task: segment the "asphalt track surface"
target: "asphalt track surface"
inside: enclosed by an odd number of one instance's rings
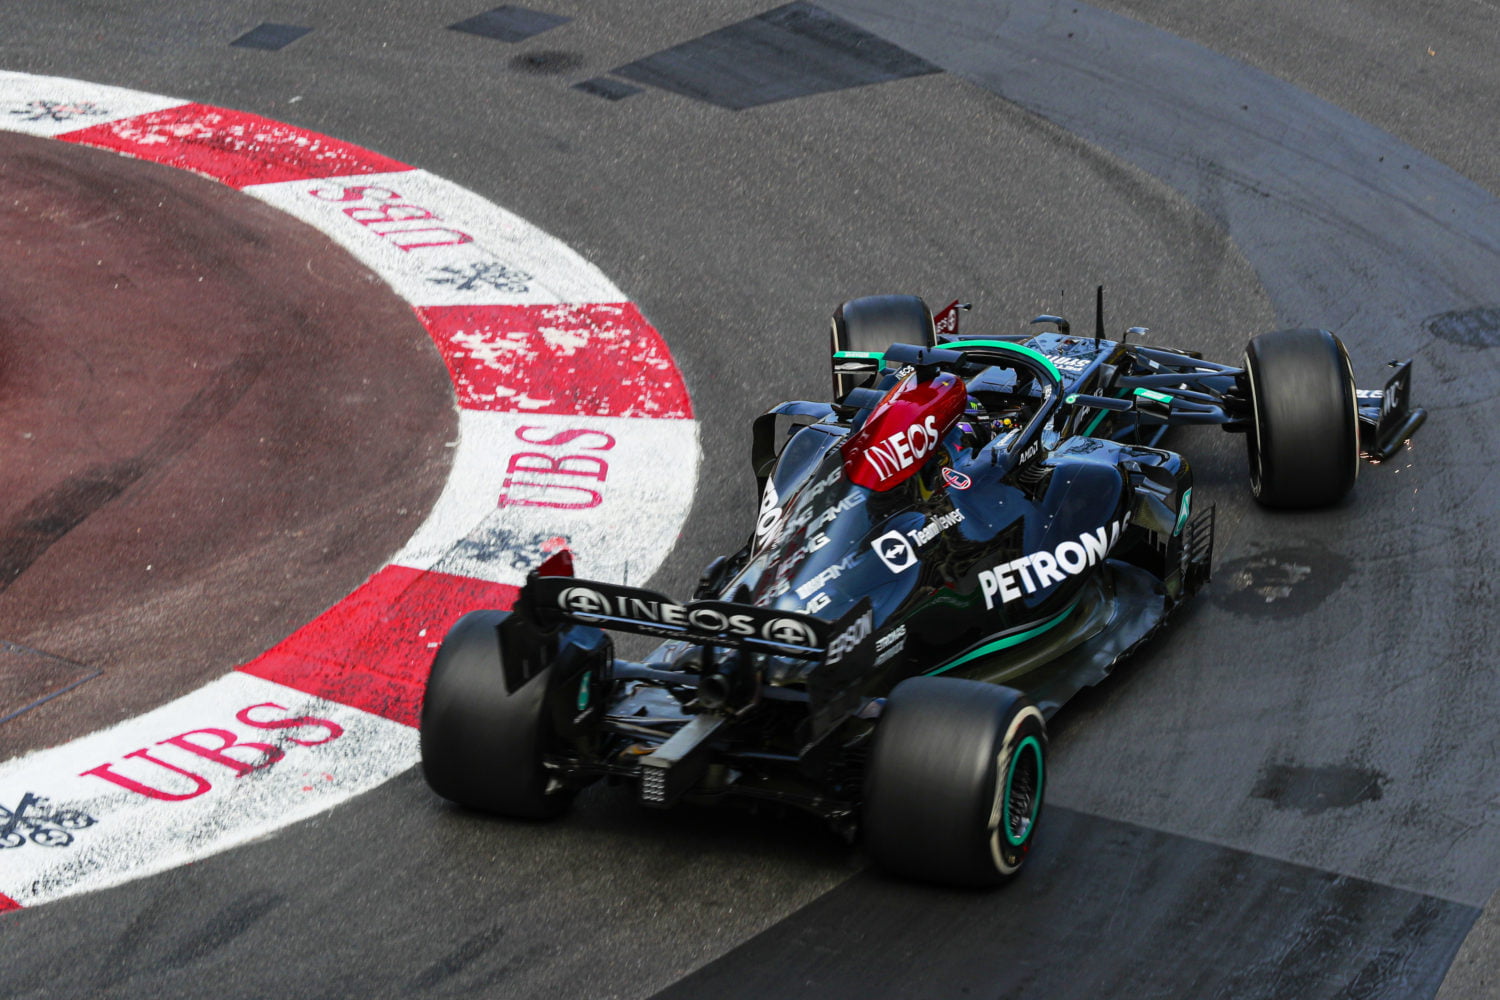
[[[1110,322],[1233,359],[1248,334],[1280,325],[1325,324],[1348,342],[1365,385],[1389,357],[1417,357],[1417,394],[1433,416],[1411,453],[1364,475],[1347,505],[1319,515],[1270,516],[1247,502],[1240,441],[1206,431],[1179,439],[1221,516],[1217,575],[1209,596],[1129,670],[1058,718],[1049,813],[1036,856],[1018,883],[992,895],[941,892],[880,879],[810,822],[712,813],[644,814],[609,788],[590,790],[566,820],[546,826],[500,823],[443,808],[413,773],[277,836],[157,877],[0,917],[8,996],[248,996],[646,995],[1430,997],[1500,878],[1493,591],[1500,230],[1495,4],[1462,0],[1398,9],[1370,1],[1319,9],[1233,0],[1196,13],[1164,4],[900,4],[864,1],[821,6],[880,39],[840,72],[756,71],[746,60],[794,60],[809,43],[784,14],[663,58],[651,56],[769,11],[751,3],[545,6],[571,21],[513,44],[444,29],[482,8],[457,4],[138,3],[125,15],[100,4],[35,3],[0,11],[0,67],[93,80],[259,112],[437,171],[534,222],[586,255],[635,300],[673,348],[702,422],[704,469],[692,518],[656,585],[682,594],[711,555],[734,548],[750,526],[746,420],[769,402],[824,392],[823,330],[830,307],[852,295],[895,290],[972,300],[971,328],[1013,329],[1042,309],[1084,315],[1094,282],[1108,285]],[[276,52],[227,45],[264,20],[314,29]],[[572,85],[602,77],[640,90],[614,101]],[[1482,964],[1447,994],[1487,997]],[[779,100],[735,110],[725,96],[754,89]]]

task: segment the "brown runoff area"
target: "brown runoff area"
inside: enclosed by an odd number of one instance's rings
[[[185,172],[64,143],[0,132],[0,639],[7,653],[0,661],[0,759],[63,741],[149,709],[253,658],[357,587],[409,538],[441,490],[451,459],[458,415],[441,358],[409,306],[375,275],[314,229],[237,191]]]

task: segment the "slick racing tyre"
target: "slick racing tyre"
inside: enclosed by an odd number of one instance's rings
[[[910,295],[885,295],[859,298],[845,302],[836,309],[832,318],[830,357],[833,374],[834,400],[841,400],[850,389],[876,380],[867,375],[845,375],[838,372],[834,356],[841,352],[883,353],[894,343],[904,343],[927,347],[935,346],[936,340],[931,312],[922,298]]]
[[[1261,504],[1275,508],[1315,508],[1336,504],[1353,487],[1359,466],[1357,400],[1351,367],[1342,343],[1330,332],[1311,329],[1290,329],[1261,334],[1250,341],[1245,354],[1245,368],[1253,415],[1247,438],[1252,493]]]
[[[466,807],[518,818],[545,819],[561,813],[573,796],[572,790],[549,790],[543,759],[554,738],[545,698],[551,666],[529,679],[514,691],[507,689],[496,628],[508,617],[508,612],[476,611],[464,616],[449,630],[435,658],[425,692],[420,721],[420,750],[423,772],[430,787],[441,796]]]
[[[1043,799],[1047,739],[1042,715],[1021,693],[1009,688],[964,679],[917,677],[904,681],[892,691],[880,720],[866,776],[862,819],[865,846],[874,864],[891,873],[916,879],[961,886],[992,886],[1018,872],[1034,842]]]

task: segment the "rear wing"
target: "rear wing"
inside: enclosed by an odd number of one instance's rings
[[[643,635],[820,662],[840,662],[849,652],[849,640],[839,641],[842,634],[869,610],[867,601],[834,623],[807,614],[715,600],[694,600],[682,605],[655,591],[621,585],[556,576],[530,578],[525,588],[531,612],[544,624],[574,623]]]
[[[517,604],[543,626],[574,624],[804,661],[808,666],[795,675],[806,684],[810,715],[804,737],[810,746],[832,731],[846,717],[860,708],[862,689],[875,670],[875,634],[873,610],[867,597],[838,619],[830,621],[803,613],[714,600],[698,600],[680,604],[655,591],[608,583],[532,573]]]

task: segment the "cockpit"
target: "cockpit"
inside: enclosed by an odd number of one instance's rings
[[[990,448],[1007,456],[1023,456],[1031,449],[1060,403],[1061,379],[1055,368],[1045,356],[1023,345],[1005,341],[970,341],[945,344],[946,349],[962,352],[969,371],[966,380],[968,402],[958,424],[965,446],[976,450]],[[977,373],[971,370],[975,363],[985,364]]]

